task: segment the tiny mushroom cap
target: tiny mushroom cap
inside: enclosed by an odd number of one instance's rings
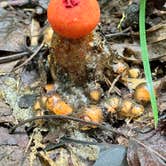
[[[146,103],[150,102],[150,92],[148,87],[146,83],[142,83],[140,84],[135,88],[134,97],[137,102],[143,104],[148,104]],[[154,88],[155,96],[157,96],[157,88]]]
[[[100,19],[100,9],[97,0],[51,0],[49,4],[47,12],[48,20],[51,25],[51,26],[56,33],[64,37],[74,39],[82,37],[88,35],[95,28],[98,23]]]

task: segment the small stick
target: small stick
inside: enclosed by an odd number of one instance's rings
[[[113,88],[118,95],[121,96],[121,92],[115,85]],[[112,84],[108,78],[104,76],[105,81],[107,85],[111,86]]]
[[[14,71],[15,71],[25,65],[34,58],[41,49],[43,47],[44,43],[42,42],[41,44],[33,54],[20,65],[15,68]]]
[[[104,35],[106,36],[106,38],[118,37],[123,36],[130,36],[131,35],[130,30],[131,32],[131,27],[129,27],[124,30],[123,31],[111,34]]]
[[[68,137],[63,137],[59,139],[65,142],[63,143],[74,143],[88,145],[103,145],[108,146],[111,144],[103,143],[93,142],[91,141],[79,140]]]
[[[119,79],[121,76],[122,75],[118,75],[114,80],[111,85],[111,86],[108,91],[109,95],[110,94],[114,87],[116,83]]]
[[[22,158],[20,162],[20,166],[23,166],[24,162],[26,158],[27,153],[32,142],[34,134],[34,132],[33,132],[27,145]]]
[[[10,133],[14,133],[14,132],[18,127],[22,126],[27,123],[41,119],[45,120],[48,119],[46,120],[54,119],[65,120],[69,120],[85,124],[90,125],[94,125],[102,129],[110,131],[120,135],[122,135],[126,138],[129,138],[129,136],[127,136],[121,132],[109,127],[107,127],[98,123],[92,122],[88,122],[84,120],[74,117],[61,115],[44,115],[42,116],[37,116],[26,120],[21,122],[13,127],[11,128]]]
[[[3,0],[5,1],[0,2],[0,7],[3,7],[4,8],[8,6],[22,6],[28,4],[35,4],[35,0],[13,0],[7,1]]]
[[[0,64],[9,62],[20,59],[21,58],[30,54],[27,52],[20,52],[22,53],[18,53],[7,56],[0,57]]]

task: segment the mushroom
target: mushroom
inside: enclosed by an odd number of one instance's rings
[[[58,34],[64,37],[72,39],[77,39],[84,36],[88,35],[95,28],[99,21],[100,17],[100,10],[98,2],[95,0],[51,0],[48,7],[48,20],[54,31]]]
[[[80,118],[88,122],[92,122],[100,124],[103,122],[104,116],[103,118],[103,113],[101,108],[95,105],[91,105],[87,106],[83,108],[82,107],[82,111],[80,115]],[[82,126],[81,124],[80,129],[83,130],[88,130],[94,128],[98,127],[94,125],[88,126],[89,125],[84,125]]]
[[[54,81],[61,80],[65,81],[69,80],[76,85],[83,85],[89,81],[87,80],[96,80],[95,73],[103,74],[99,70],[103,70],[103,62],[105,63],[109,61],[110,55],[109,49],[104,45],[99,35],[93,31],[99,22],[100,18],[100,9],[97,0],[51,0],[48,9],[48,20],[50,24],[54,31],[51,44],[50,55],[48,59],[50,67],[51,74]],[[98,65],[99,61],[103,61],[101,65]],[[99,68],[96,67],[99,66]]]
[[[150,92],[148,87],[146,83],[142,83],[138,85],[135,89],[134,93],[134,97],[137,102],[145,105],[149,102],[150,102]],[[157,89],[158,91],[157,86],[155,86],[154,90],[156,97],[157,95]]]

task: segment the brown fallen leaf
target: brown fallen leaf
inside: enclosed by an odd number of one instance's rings
[[[166,110],[166,92],[162,92],[162,93],[160,97],[160,101],[159,108],[160,112],[162,112]]]
[[[135,42],[131,44],[127,43],[117,43],[111,45],[112,49],[116,51],[120,57],[122,57],[124,60],[132,62],[138,64],[142,63],[141,52],[140,46],[138,42]],[[148,43],[148,45],[149,57],[150,61],[157,60],[166,61],[166,56],[165,52],[166,48],[165,40],[163,40],[156,42],[152,43]]]
[[[142,134],[140,134],[135,138],[130,139],[129,144],[127,155],[127,158],[129,166],[151,166],[165,166],[166,164],[166,143],[165,136],[163,135],[161,135],[161,131],[160,130],[156,131],[154,130],[148,133]]]
[[[6,63],[0,64],[0,75],[4,75],[9,73],[13,70],[14,66],[17,66],[15,65],[19,62],[18,61],[17,59],[16,61],[14,61]]]
[[[28,142],[28,137],[26,133],[22,134],[18,133],[19,134],[13,134],[15,135],[9,134],[9,133],[8,129],[1,127],[0,128],[0,143],[1,147],[2,145],[17,146],[24,148],[25,148]]]
[[[17,146],[11,146],[5,145],[1,145],[0,148],[0,165],[3,166],[9,166],[16,165],[18,166],[20,163],[20,161],[22,158],[24,150]],[[29,162],[27,158],[24,163],[24,165],[28,165],[27,166],[29,165]],[[38,164],[38,166],[40,166],[40,164]],[[37,166],[37,163],[36,165]]]
[[[2,8],[0,8],[0,46],[0,50],[12,51],[19,52],[23,51],[25,43],[25,39],[28,35],[29,37],[29,24],[27,23],[29,20],[28,16],[22,11],[17,11],[15,10],[9,11]]]
[[[151,28],[151,31],[149,31],[149,35],[147,37],[147,42],[150,43],[156,43],[161,41],[166,40],[166,23],[164,24],[165,23],[157,25],[156,25]],[[154,28],[157,27],[159,28]]]

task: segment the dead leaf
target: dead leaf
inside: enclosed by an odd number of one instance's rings
[[[43,8],[47,10],[48,5],[49,1],[50,0],[42,0],[38,1],[39,5]]]
[[[141,63],[142,61],[141,55],[141,51],[140,46],[138,42],[134,42],[133,44],[125,43],[117,43],[111,45],[112,49],[116,51],[120,57],[123,57],[125,61],[126,60],[131,61],[135,63]],[[166,48],[165,41],[158,41],[160,42],[148,44],[149,58],[151,61],[154,60],[160,60],[164,61],[166,60],[166,56],[165,52]]]
[[[165,136],[161,135],[160,132],[152,131],[152,132],[141,134],[136,138],[134,138],[129,141],[129,145],[127,155],[128,162],[129,166],[151,166],[165,166],[166,164],[166,143]]]
[[[166,22],[165,24],[163,23],[164,24],[160,24],[159,23],[160,27],[156,29],[154,28],[159,26],[157,25],[153,26],[151,29],[153,28],[154,30],[149,33],[149,35],[147,35],[147,39],[148,43],[151,43],[149,44],[154,43],[155,43],[166,40]]]
[[[13,70],[14,66],[18,63],[18,61],[15,61],[11,62],[0,64],[0,75],[8,74],[9,73]]]
[[[17,146],[18,146],[22,148],[25,148],[28,142],[28,137],[26,133],[22,134],[23,133],[13,134],[9,134],[9,130],[5,128],[1,127],[0,128],[0,143],[1,147],[2,145]]]
[[[159,107],[160,112],[162,112],[166,110],[166,92],[162,92],[159,99],[160,102]]]
[[[8,51],[19,52],[23,51],[25,42],[26,36],[29,36],[29,25],[25,22],[27,22],[28,18],[23,18],[26,17],[25,13],[20,13],[20,10],[19,12],[14,10],[10,11],[8,11],[2,8],[0,8],[0,37],[1,35],[0,42],[0,50],[4,50]]]
[[[133,78],[127,78],[126,85],[130,90],[132,90],[136,88],[139,84],[144,83],[146,82],[145,78],[137,78],[139,79],[135,78],[137,79]]]
[[[3,166],[9,166],[16,165],[14,166],[18,165],[17,166],[19,165],[21,160],[22,160],[24,150],[17,146],[11,146],[3,145],[1,146],[0,147],[0,165]],[[24,166],[26,165],[28,166],[29,164],[29,162],[27,158],[26,159],[24,162]]]

